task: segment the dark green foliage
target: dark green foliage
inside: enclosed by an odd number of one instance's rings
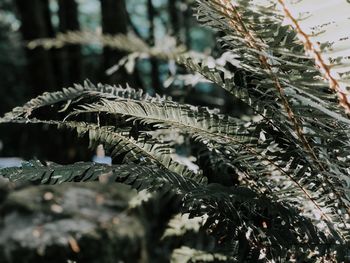
[[[248,257],[253,261],[257,259],[261,246],[270,247],[266,253],[287,253],[289,247],[295,245],[297,251],[303,248],[302,243],[312,240],[316,244],[308,243],[312,247],[320,246],[324,247],[328,246],[330,241],[312,225],[310,221],[298,215],[298,212],[287,206],[272,201],[265,197],[258,195],[247,188],[235,187],[228,188],[215,184],[208,185],[200,184],[176,174],[160,169],[156,166],[146,166],[124,165],[111,166],[85,163],[78,163],[68,166],[64,166],[51,163],[44,165],[37,161],[25,163],[21,168],[9,168],[1,170],[1,175],[8,178],[12,181],[30,180],[40,184],[57,184],[65,182],[84,182],[97,180],[102,176],[107,177],[109,182],[121,182],[130,185],[138,190],[161,191],[172,191],[178,194],[183,200],[182,212],[195,216],[209,215],[203,227],[211,234],[216,236],[219,241],[219,249],[227,249],[232,246],[236,247],[229,254],[242,259]],[[242,250],[240,246],[248,246]]]
[[[166,188],[172,185],[177,192],[182,193],[195,189],[198,184],[190,179],[186,179],[179,175],[151,165],[137,166],[130,164],[111,166],[92,163],[78,163],[68,166],[60,165],[52,163],[45,165],[37,161],[33,161],[23,164],[22,168],[6,168],[1,171],[1,175],[10,179],[11,181],[26,180],[37,182],[41,184],[57,184],[65,182],[81,182],[96,181],[102,175],[107,176],[109,181],[114,182],[122,182],[131,185],[138,190],[151,190],[153,191]]]
[[[45,124],[76,130],[79,136],[88,137],[92,148],[101,143],[110,152],[116,164],[109,166],[90,163],[80,163],[64,166],[52,163],[44,164],[38,161],[26,162],[22,167],[2,170],[0,174],[14,181],[30,180],[42,184],[94,181],[105,176],[110,182],[120,182],[131,186],[136,189],[173,195],[180,200],[181,212],[196,218],[205,218],[199,228],[215,240],[214,246],[196,251],[184,247],[175,253],[193,254],[192,260],[223,260],[237,262],[322,262],[328,260],[347,261],[349,256],[345,249],[349,244],[350,216],[349,179],[350,119],[337,104],[335,94],[329,91],[328,83],[322,80],[324,72],[316,67],[314,60],[305,55],[308,47],[298,40],[295,28],[283,24],[284,15],[278,4],[284,1],[249,1],[237,0],[235,5],[228,0],[199,1],[198,3],[198,20],[223,34],[220,42],[231,56],[231,65],[220,66],[186,53],[174,54],[179,64],[196,73],[225,90],[251,110],[248,115],[235,117],[205,108],[180,103],[157,95],[153,97],[133,89],[102,85],[95,86],[89,82],[56,93],[46,93],[5,115],[1,122]],[[188,156],[182,156],[178,150],[180,146],[188,147],[190,151],[197,148],[198,161],[195,165]],[[346,106],[339,95],[340,91],[332,85],[342,107]],[[50,117],[50,113],[59,111],[57,115]],[[220,181],[220,172],[225,177]]]

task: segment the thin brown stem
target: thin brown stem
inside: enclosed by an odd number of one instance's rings
[[[329,81],[330,87],[337,95],[339,99],[339,104],[344,108],[346,113],[350,115],[350,102],[348,98],[348,94],[342,91],[339,82],[332,76],[332,72],[330,68],[326,63],[323,58],[321,52],[318,51],[317,43],[313,43],[309,36],[304,32],[299,23],[297,19],[293,17],[284,0],[277,0],[282,6],[286,17],[291,21],[293,26],[301,38],[304,44],[305,50],[313,54],[316,63],[324,73],[324,77]]]

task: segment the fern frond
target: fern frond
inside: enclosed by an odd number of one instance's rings
[[[191,218],[189,218],[189,214],[177,214],[169,221],[168,226],[164,233],[162,237],[162,239],[169,237],[176,236],[182,236],[189,231],[198,232],[200,228],[204,225],[206,218],[206,216],[197,217]]]
[[[257,261],[262,252],[265,254],[263,258],[274,258],[268,254],[276,249],[280,255],[284,255],[286,262],[288,262],[288,253],[295,253],[295,255],[303,255],[315,252],[324,255],[334,241],[318,231],[317,227],[303,217],[298,215],[298,211],[290,207],[282,205],[284,203],[272,202],[266,203],[265,197],[260,195],[258,196],[253,192],[245,188],[225,188],[219,185],[212,184],[204,189],[196,190],[185,196],[185,206],[190,208],[189,213],[193,216],[198,216],[204,214],[208,215],[204,228],[209,229],[210,232],[215,235],[224,243],[237,240],[244,237],[240,235],[244,233],[249,251],[243,251],[239,245],[240,242],[232,242],[230,248],[231,256],[242,260],[248,256],[243,253],[251,253],[251,262]],[[251,224],[251,218],[254,218],[254,223]],[[224,220],[215,220],[220,217]],[[239,205],[240,209],[236,209]]]
[[[300,205],[309,204],[314,206],[328,223],[332,222],[331,218],[317,201],[320,196],[309,187],[307,179],[300,183],[299,181],[303,176],[301,173],[291,174],[282,167],[292,159],[288,152],[275,146],[275,139],[268,140],[262,144],[257,144],[259,134],[255,129],[256,124],[251,127],[246,126],[244,122],[234,118],[221,116],[202,108],[198,108],[188,105],[181,105],[162,98],[140,97],[136,99],[126,99],[117,95],[116,99],[101,99],[100,103],[82,106],[82,110],[74,111],[72,113],[103,113],[125,115],[130,119],[137,119],[144,123],[154,125],[159,128],[169,127],[176,128],[182,132],[186,133],[229,156],[235,155],[234,163],[245,176],[244,180],[257,191],[268,191],[279,198],[293,197],[296,192],[303,197],[295,201]],[[90,140],[104,143],[110,148],[113,154],[123,154],[125,161],[140,162],[141,160],[156,163],[180,174],[186,175],[201,181],[203,177],[194,175],[184,166],[172,161],[170,147],[163,144],[146,143],[142,137],[137,141],[112,131],[110,127],[99,127],[93,124],[53,121],[42,121],[27,118],[20,121],[28,121],[59,125],[63,127],[75,127],[80,134],[90,133]],[[291,183],[292,189],[289,194],[280,191],[276,188],[278,184],[270,180],[270,173],[282,174]],[[280,153],[280,158],[276,157],[274,151]],[[294,161],[302,162],[302,160],[296,159]],[[264,149],[270,149],[267,153]]]
[[[115,114],[128,116],[130,120],[139,120],[143,123],[154,125],[159,128],[171,127],[176,128],[195,137],[211,140],[223,143],[231,141],[235,136],[237,139],[240,135],[244,138],[239,132],[240,125],[236,125],[241,121],[230,117],[216,114],[206,108],[200,108],[189,105],[181,104],[166,100],[157,100],[153,99],[147,100],[122,100],[124,99],[111,100],[101,99],[99,103],[86,105],[81,106],[78,110],[72,112],[72,115],[88,113],[94,113]]]
[[[31,48],[42,46],[49,48],[70,44],[98,43],[105,46],[160,59],[172,60],[229,92],[250,106],[252,115],[241,119],[221,114],[214,110],[174,102],[169,98],[157,96],[153,97],[132,89],[87,83],[55,93],[46,93],[5,115],[0,122],[23,122],[48,124],[76,130],[80,136],[88,134],[92,145],[104,143],[113,156],[123,156],[123,165],[106,166],[87,163],[80,163],[68,166],[30,162],[22,167],[0,170],[0,174],[13,180],[29,180],[49,184],[77,181],[97,180],[100,175],[107,174],[111,181],[127,183],[137,189],[174,191],[181,199],[183,213],[189,213],[189,218],[179,218],[181,229],[172,229],[171,234],[183,234],[189,221],[198,223],[195,218],[205,218],[199,226],[217,238],[218,246],[228,260],[257,262],[272,260],[291,261],[297,258],[300,262],[326,259],[326,255],[347,263],[345,249],[350,239],[350,198],[349,194],[350,176],[350,121],[347,115],[350,111],[349,75],[349,16],[350,4],[344,1],[318,3],[314,0],[198,0],[198,20],[224,34],[219,41],[231,58],[231,65],[221,64],[217,60],[176,48],[171,52],[160,47],[149,47],[140,40],[124,36],[103,36],[92,33],[72,32],[60,35],[55,39],[42,39],[30,43]],[[215,183],[207,184],[202,175],[192,172],[173,158],[175,142],[164,139],[169,131],[193,138],[191,142],[204,146],[207,153],[205,162],[215,169],[223,168],[236,177],[240,186],[226,187]],[[183,248],[175,252],[186,260],[220,260],[220,250],[210,253]],[[36,110],[49,106],[61,106],[66,118],[62,120],[42,119],[35,118],[42,112]],[[130,136],[130,130],[140,126],[146,131],[137,131],[137,135]],[[338,16],[326,14],[327,7],[337,12]],[[337,106],[337,96],[342,107]]]
[[[164,45],[164,41],[152,47],[148,46],[143,40],[133,35],[102,35],[94,32],[84,31],[83,32],[77,31],[71,31],[66,33],[60,33],[54,38],[46,38],[34,40],[28,43],[28,48],[34,49],[38,47],[42,47],[46,49],[57,48],[61,48],[68,44],[77,44],[92,45],[97,44],[102,46],[120,50],[129,53],[125,57],[120,60],[118,64],[115,65],[105,72],[109,75],[115,73],[118,69],[129,61],[133,61],[137,59],[152,58],[156,58],[162,60],[175,61],[182,65],[182,60],[186,60],[188,58],[194,59],[203,63],[209,63],[213,66],[214,65],[227,75],[230,75],[230,71],[225,69],[223,66],[216,62],[214,58],[205,54],[191,50],[187,50],[183,45],[176,45],[175,40],[167,39],[167,45]],[[223,55],[219,60],[224,60],[226,59]]]
[[[349,32],[350,6],[349,2],[345,1],[322,3],[315,4],[313,1],[305,0],[297,2],[290,1],[278,0],[282,7],[285,16],[291,25],[296,31],[299,37],[304,44],[305,50],[310,57],[314,59],[325,79],[329,81],[330,88],[337,93],[340,104],[348,115],[350,112],[350,94],[348,90],[350,73],[349,59],[350,55],[349,40]]]
[[[114,36],[110,35],[102,35],[92,31],[71,31],[64,33],[60,33],[54,38],[46,38],[38,39],[31,41],[27,44],[28,48],[33,49],[40,47],[47,49],[56,48],[61,48],[68,44],[77,44],[100,45],[118,49],[122,50],[135,51],[148,51],[148,45],[141,39],[133,35],[125,36],[127,35],[118,35]]]
[[[66,33],[60,33],[54,38],[45,38],[34,40],[28,43],[28,48],[34,49],[38,47],[42,47],[46,49],[57,48],[61,48],[68,44],[100,45],[101,46],[121,50],[126,52],[139,54],[140,56],[145,55],[165,60],[174,60],[178,56],[187,51],[183,46],[175,46],[170,49],[163,45],[161,46],[150,47],[143,40],[132,34],[126,35],[121,34],[117,35],[105,35],[90,31],[70,31]]]
[[[271,147],[275,143],[274,140],[268,141],[261,145],[256,145],[256,139],[251,134],[247,133],[247,129],[239,135],[238,131],[243,129],[233,122],[229,123],[230,119],[220,119],[220,117],[211,116],[208,111],[204,111],[184,105],[179,105],[175,103],[162,101],[162,102],[135,101],[129,100],[125,101],[121,100],[112,101],[103,99],[100,103],[94,105],[82,106],[83,109],[74,113],[103,113],[127,115],[133,119],[137,119],[148,124],[153,124],[160,128],[169,125],[202,140],[219,147],[218,143],[221,145],[226,144],[224,148],[230,155],[237,153],[237,159],[234,161],[241,164],[246,163],[245,167],[252,167],[247,174],[249,182],[254,175],[257,181],[256,185],[262,182],[265,187],[268,186],[271,193],[276,191],[276,184],[272,183],[270,176],[271,173],[276,173],[285,177],[291,184],[289,196],[284,190],[281,196],[284,198],[294,196],[296,192],[305,198],[300,200],[295,199],[300,206],[313,206],[333,230],[332,221],[338,221],[343,222],[341,218],[334,217],[333,213],[328,213],[318,201],[322,199],[322,193],[310,188],[308,180],[299,181],[306,176],[295,169],[285,168],[282,166],[292,160],[289,152],[275,146],[273,151]],[[284,163],[280,164],[280,160],[273,152],[278,152],[281,158],[285,158]],[[271,152],[262,152],[265,148],[270,148]],[[282,193],[282,191],[278,191],[274,194]],[[295,159],[295,163],[301,160]],[[301,170],[305,172],[311,170]],[[216,127],[220,127],[219,131]],[[306,210],[313,210],[309,208]],[[312,217],[316,216],[311,214]]]
[[[65,102],[67,106],[75,100],[80,100],[85,97],[96,97],[113,98],[117,97],[138,99],[145,98],[150,95],[144,94],[142,90],[136,90],[129,87],[126,88],[101,84],[97,85],[92,84],[90,81],[85,81],[84,85],[76,85],[73,87],[65,88],[61,91],[53,92],[52,93],[46,92],[39,96],[31,100],[26,103],[21,107],[16,107],[10,112],[6,114],[3,119],[9,120],[14,119],[18,117],[29,117],[32,113],[35,110],[46,106],[50,106],[55,104]]]
[[[176,173],[180,175],[188,177],[201,183],[206,183],[206,178],[199,172],[196,173],[190,170],[185,166],[175,161],[172,157],[174,150],[173,146],[165,142],[160,142],[145,136],[145,134],[140,134],[137,139],[130,137],[129,133],[124,131],[117,131],[114,127],[106,126],[99,126],[93,123],[79,122],[65,122],[50,120],[49,121],[36,119],[23,119],[17,118],[11,122],[26,123],[56,125],[61,129],[75,129],[79,137],[83,137],[86,133],[89,136],[90,146],[94,150],[98,144],[103,144],[106,150],[114,157],[123,156],[123,163],[152,163]]]
[[[253,107],[262,114],[266,109],[267,118],[275,120],[269,125],[273,129],[279,129],[291,145],[295,145],[294,138],[296,134],[302,148],[296,150],[297,156],[309,156],[300,163],[301,167],[305,166],[305,160],[312,172],[304,180],[301,176],[295,177],[296,182],[301,179],[302,185],[316,185],[322,188],[322,193],[316,193],[320,202],[327,195],[336,196],[336,205],[329,199],[323,205],[334,211],[341,207],[341,215],[334,215],[339,219],[334,219],[337,225],[348,233],[348,221],[349,201],[348,195],[343,191],[345,178],[349,178],[349,173],[346,168],[345,159],[334,158],[336,152],[348,152],[350,143],[347,134],[350,130],[348,120],[333,102],[333,97],[324,89],[326,85],[312,60],[306,57],[303,45],[297,40],[296,33],[288,26],[283,24],[284,15],[280,12],[278,1],[253,1],[240,1],[217,0],[213,1],[200,1],[199,12],[199,19],[210,26],[226,34],[221,40],[224,46],[237,56],[240,61],[239,66],[253,75],[253,80],[256,88],[246,92],[248,100],[255,99],[255,105],[259,103],[263,105],[260,109]],[[326,147],[330,143],[334,148]],[[289,123],[284,121],[289,118]],[[328,136],[330,131],[333,136]]]
[[[262,71],[270,81],[270,83],[276,90],[278,96],[290,122],[296,133],[302,145],[310,156],[317,161],[318,161],[317,157],[304,133],[302,129],[301,122],[295,114],[285,93],[283,85],[279,76],[273,71],[273,67],[269,61],[269,59],[266,55],[265,44],[254,31],[250,29],[250,25],[243,19],[236,6],[230,0],[216,0],[211,3],[212,8],[216,8],[217,12],[227,20],[227,26],[236,32],[237,36],[242,39],[244,45],[250,49],[254,54],[256,58],[253,65],[259,64]]]
[[[79,163],[64,166],[52,163],[44,164],[38,161],[25,162],[22,167],[7,168],[0,170],[0,175],[8,178],[12,181],[31,181],[43,184],[55,184],[67,182],[79,182],[96,181],[102,176],[111,182],[120,182],[130,185],[138,190],[159,191],[173,191],[183,198],[183,213],[189,213],[193,216],[206,216],[205,227],[222,241],[227,239],[236,244],[236,248],[248,242],[251,246],[248,251],[257,257],[259,251],[264,251],[268,246],[271,254],[267,253],[268,259],[275,252],[282,250],[291,252],[303,249],[306,240],[316,242],[307,245],[309,250],[315,245],[319,250],[328,245],[329,240],[312,225],[310,221],[298,215],[298,212],[283,204],[270,200],[264,196],[260,196],[245,188],[230,188],[214,185],[207,186],[154,165],[106,165],[90,163]],[[241,256],[247,252],[235,249],[228,254],[234,256]],[[285,248],[281,248],[280,244],[286,244]]]
[[[205,181],[204,177],[202,177],[200,173],[196,174],[185,166],[177,162],[172,158],[172,154],[174,154],[175,150],[169,143],[156,141],[157,140],[149,138],[144,134],[140,134],[137,139],[132,138],[127,132],[118,132],[112,127],[108,127],[104,126],[100,127],[94,124],[89,123],[70,122],[57,123],[60,128],[72,128],[77,130],[79,136],[82,136],[88,132],[91,148],[101,143],[105,145],[106,150],[111,153],[112,157],[123,156],[123,162],[130,163],[130,162],[137,163],[154,163],[180,175],[190,177],[201,182]]]
[[[197,188],[199,184],[192,180],[158,167],[157,165],[142,165],[137,166],[133,164],[115,165],[111,166],[93,163],[77,163],[70,165],[61,165],[53,163],[42,163],[39,161],[30,161],[23,164],[22,167],[5,168],[0,170],[0,175],[13,181],[31,181],[49,185],[59,184],[67,182],[83,182],[96,181],[102,176],[106,176],[110,182],[120,182],[130,185],[138,190],[146,190],[153,191],[169,189],[177,193],[182,194]]]
[[[200,262],[227,262],[229,259],[226,255],[218,253],[212,253],[195,249],[189,247],[183,246],[179,248],[174,250],[171,257],[171,262],[174,263],[186,263],[193,262],[191,263]]]

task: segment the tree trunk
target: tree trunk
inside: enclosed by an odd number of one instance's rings
[[[26,47],[28,82],[32,88],[27,94],[31,97],[36,96],[46,91],[53,91],[60,88],[61,74],[62,66],[59,57],[61,51],[57,50],[45,50],[42,48],[38,48],[31,50]],[[27,147],[33,147],[33,151],[39,157],[43,157],[64,163],[75,161],[77,157],[76,150],[79,146],[73,146],[70,141],[71,135],[58,135],[54,133],[48,132],[38,128],[31,129],[26,133],[22,133],[18,136],[20,144],[24,145]],[[51,16],[49,6],[49,0],[15,0],[17,10],[21,20],[21,26],[20,30],[24,41],[27,42],[35,39],[42,38],[55,37],[55,32],[51,20]],[[46,140],[41,139],[44,133]],[[74,153],[70,154],[71,150]]]
[[[191,49],[192,46],[191,31],[192,24],[193,14],[191,11],[190,7],[188,6],[186,10],[183,13],[183,26],[185,31],[184,34],[184,38],[186,46],[189,49]]]
[[[74,83],[78,83],[82,81],[82,66],[81,45],[68,45],[63,48],[61,54],[64,71],[63,84],[65,86],[71,85]],[[80,27],[78,19],[78,6],[75,0],[59,0],[59,13],[58,11],[59,19],[59,31],[63,33],[70,31],[79,31]]]
[[[108,35],[127,34],[128,19],[127,12],[124,0],[101,0],[102,21],[102,25],[103,33]],[[125,70],[120,70],[119,74],[114,74],[111,76],[106,76],[105,71],[109,68],[118,63],[120,59],[124,57],[127,54],[118,50],[105,47],[103,53],[103,75],[102,79],[106,82],[113,83],[120,83],[124,82],[127,77]]]
[[[34,39],[48,37],[52,37],[53,30],[48,11],[48,0],[15,0],[17,8],[21,21],[21,26],[20,30],[23,38],[26,42]],[[45,91],[52,91],[56,89],[53,63],[50,51],[45,50],[42,48],[37,48],[33,50],[26,49],[26,51],[28,70],[28,77],[30,85],[32,88],[32,94],[37,95],[42,93]]]
[[[151,58],[150,61],[151,65],[151,69],[152,87],[156,93],[161,94],[163,93],[162,85],[159,78],[159,69],[158,62],[155,58]],[[149,33],[148,44],[151,46],[155,45],[155,28],[154,24],[155,12],[153,5],[152,0],[147,0],[148,15],[148,19],[150,24]]]
[[[170,24],[171,25],[170,32],[173,36],[180,37],[180,27],[181,29],[180,20],[181,20],[180,16],[180,12],[177,5],[178,0],[169,0],[168,3],[168,9]]]

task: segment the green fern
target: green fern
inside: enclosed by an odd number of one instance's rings
[[[221,33],[220,44],[233,58],[234,69],[212,63],[207,59],[176,50],[166,56],[139,42],[127,49],[128,39],[120,36],[116,39],[102,37],[98,39],[102,44],[132,52],[146,52],[162,59],[176,59],[177,63],[229,92],[251,109],[251,115],[240,118],[222,114],[218,111],[175,102],[170,98],[158,96],[152,97],[134,89],[101,85],[95,86],[89,82],[56,93],[46,93],[11,111],[2,118],[1,122],[46,124],[76,130],[79,136],[88,135],[92,147],[102,143],[115,159],[121,158],[123,163],[110,166],[87,163],[79,163],[65,166],[35,161],[24,164],[21,168],[1,169],[0,174],[12,180],[29,180],[43,184],[53,184],[67,182],[94,181],[105,175],[111,182],[122,182],[139,190],[172,192],[180,198],[183,212],[193,218],[206,218],[199,227],[215,238],[215,246],[206,251],[183,248],[174,252],[174,259],[186,254],[188,261],[220,260],[244,262],[289,262],[293,260],[301,262],[321,262],[326,260],[349,261],[347,249],[350,237],[349,157],[350,147],[350,126],[347,88],[349,73],[346,24],[348,20],[341,21],[327,15],[324,22],[316,22],[317,11],[329,7],[339,10],[350,10],[350,4],[345,2],[324,3],[317,9],[313,0],[290,1],[274,0],[198,0],[198,21]],[[224,186],[208,177],[204,171],[194,172],[175,158],[177,141],[170,138],[183,137],[190,139],[191,144],[204,148],[197,164],[203,171],[209,164],[214,173],[226,169],[225,174],[234,177],[236,185]],[[70,33],[55,40],[43,40],[32,43],[32,47],[45,44],[49,47],[72,43],[74,34]],[[50,111],[52,105],[61,113],[52,118],[40,115],[40,109]],[[335,30],[338,39],[331,39],[330,30]],[[81,42],[87,41],[86,36],[77,33]],[[302,20],[302,10],[311,15]],[[350,15],[341,11],[341,19]],[[291,25],[285,24],[285,18],[289,19]]]

